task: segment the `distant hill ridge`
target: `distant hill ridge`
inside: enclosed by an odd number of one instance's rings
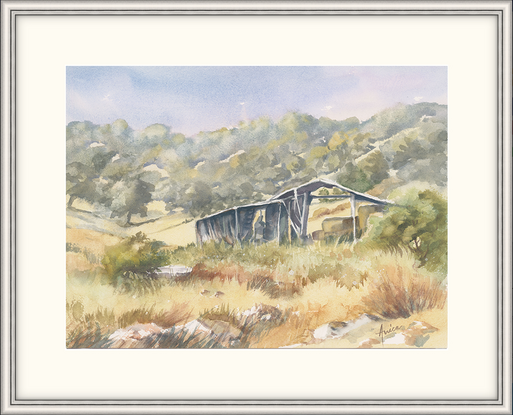
[[[363,122],[354,117],[341,121],[291,111],[277,121],[264,117],[247,122],[242,122],[235,128],[224,128],[211,132],[202,132],[193,137],[174,132],[167,126],[156,123],[141,131],[132,130],[126,121],[118,120],[106,125],[96,125],[90,122],[71,122],[66,127],[67,161],[67,184],[68,206],[72,207],[77,199],[89,203],[98,215],[123,218],[130,225],[133,216],[146,217],[152,205],[159,203],[165,212],[183,211],[197,218],[231,206],[267,199],[286,186],[301,184],[317,178],[327,177],[358,191],[365,192],[379,185],[386,190],[387,183],[406,183],[420,181],[443,187],[447,185],[447,106],[434,103],[420,103],[412,105],[398,105],[380,112]]]

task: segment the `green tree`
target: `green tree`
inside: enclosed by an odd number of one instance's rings
[[[112,208],[111,217],[122,217],[126,215],[126,225],[132,225],[131,221],[132,215],[138,214],[142,217],[147,217],[147,203],[151,202],[152,198],[151,192],[155,191],[155,186],[142,180],[138,176],[134,179],[125,179],[117,183],[112,189],[117,193],[117,197],[113,201],[111,207]]]
[[[211,204],[213,200],[213,196],[211,187],[204,182],[198,180],[192,187],[187,190],[184,198],[188,201],[189,210],[193,216],[204,216],[207,214],[211,213]]]
[[[389,207],[383,218],[376,218],[372,221],[373,225],[369,236],[372,246],[388,251],[397,252],[404,250],[410,251],[414,255],[420,266],[432,271],[440,271],[445,273],[447,269],[447,200],[439,193],[432,190],[419,191],[411,190],[393,206]]]
[[[381,151],[375,150],[368,154],[358,165],[367,175],[370,181],[374,184],[379,184],[385,179],[389,177],[389,166]]]
[[[347,162],[341,172],[341,173],[337,178],[337,182],[341,185],[360,192],[365,192],[372,188],[373,186],[372,182],[368,178],[366,174],[357,166],[352,162]]]
[[[66,192],[69,197],[67,207],[71,209],[75,199],[81,199],[91,203],[99,203],[107,206],[112,200],[104,191],[105,186],[97,176],[93,168],[79,162],[71,162],[66,167],[66,180],[67,190]]]

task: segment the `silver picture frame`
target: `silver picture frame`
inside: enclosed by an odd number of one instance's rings
[[[512,340],[511,336],[512,316],[511,258],[512,246],[511,210],[512,122],[511,64],[512,54],[512,5],[508,0],[488,1],[396,1],[392,2],[331,0],[327,1],[129,1],[38,1],[9,0],[1,2],[1,278],[1,414],[293,414],[406,414],[411,413],[512,414]],[[269,16],[373,16],[377,18],[391,16],[459,17],[463,19],[478,16],[494,17],[496,27],[496,74],[497,78],[496,103],[496,173],[497,185],[495,202],[497,207],[496,228],[496,268],[489,271],[497,282],[496,303],[494,309],[496,320],[496,385],[487,385],[495,390],[495,399],[462,399],[457,396],[418,400],[407,396],[402,399],[291,399],[245,399],[238,397],[231,399],[205,399],[200,394],[194,399],[84,399],[25,397],[19,395],[20,386],[24,379],[18,373],[19,364],[16,352],[18,343],[17,330],[20,308],[27,305],[17,299],[17,264],[25,259],[20,257],[21,250],[17,242],[17,210],[20,206],[17,196],[19,189],[17,180],[19,160],[25,156],[17,144],[17,112],[19,108],[17,74],[23,64],[17,60],[17,28],[20,18],[53,15],[63,18],[78,16],[94,19],[101,16],[234,16],[252,16],[264,19]],[[55,301],[64,301],[59,296]]]

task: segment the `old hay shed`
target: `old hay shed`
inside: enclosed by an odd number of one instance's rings
[[[308,230],[308,222],[310,206],[314,199],[350,199],[351,216],[343,218],[332,218],[328,221],[323,221],[323,230],[321,234],[352,232],[354,240],[357,236],[357,231],[365,226],[364,222],[370,213],[382,210],[383,206],[392,203],[364,193],[360,193],[327,179],[319,179],[284,191],[265,201],[235,207],[221,211],[203,218],[196,222],[196,235],[198,244],[202,244],[208,241],[225,242],[231,245],[237,242],[249,242],[260,243],[274,241],[286,243],[296,240],[306,241],[312,237]],[[315,194],[320,189],[337,189],[338,194]],[[358,209],[358,205],[364,203],[366,212]],[[358,217],[359,212],[361,216],[359,222]]]

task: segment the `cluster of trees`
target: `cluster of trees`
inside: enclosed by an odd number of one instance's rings
[[[93,205],[96,212],[110,216],[124,218],[129,225],[134,215],[145,217],[148,213],[148,204],[153,201],[163,201],[167,212],[183,210],[196,218],[229,207],[266,199],[287,186],[299,185],[318,177],[329,177],[348,187],[364,192],[392,176],[402,181],[421,180],[441,186],[446,185],[447,153],[447,108],[437,104],[424,103],[413,105],[400,105],[382,112],[363,122],[355,118],[339,121],[293,112],[287,114],[277,122],[264,118],[242,123],[236,128],[225,128],[212,132],[202,132],[192,138],[173,132],[167,126],[156,124],[135,132],[123,119],[101,126],[86,122],[70,122],[67,127],[67,183],[68,207],[72,208],[75,200],[82,199]]]
[[[396,199],[397,205],[387,207],[386,214],[381,218],[373,218],[373,224],[369,237],[368,245],[382,250],[396,253],[404,250],[410,252],[416,260],[419,267],[425,267],[431,271],[438,271],[445,277],[447,273],[448,255],[447,224],[447,200],[438,192],[431,190],[423,190],[411,189]]]

